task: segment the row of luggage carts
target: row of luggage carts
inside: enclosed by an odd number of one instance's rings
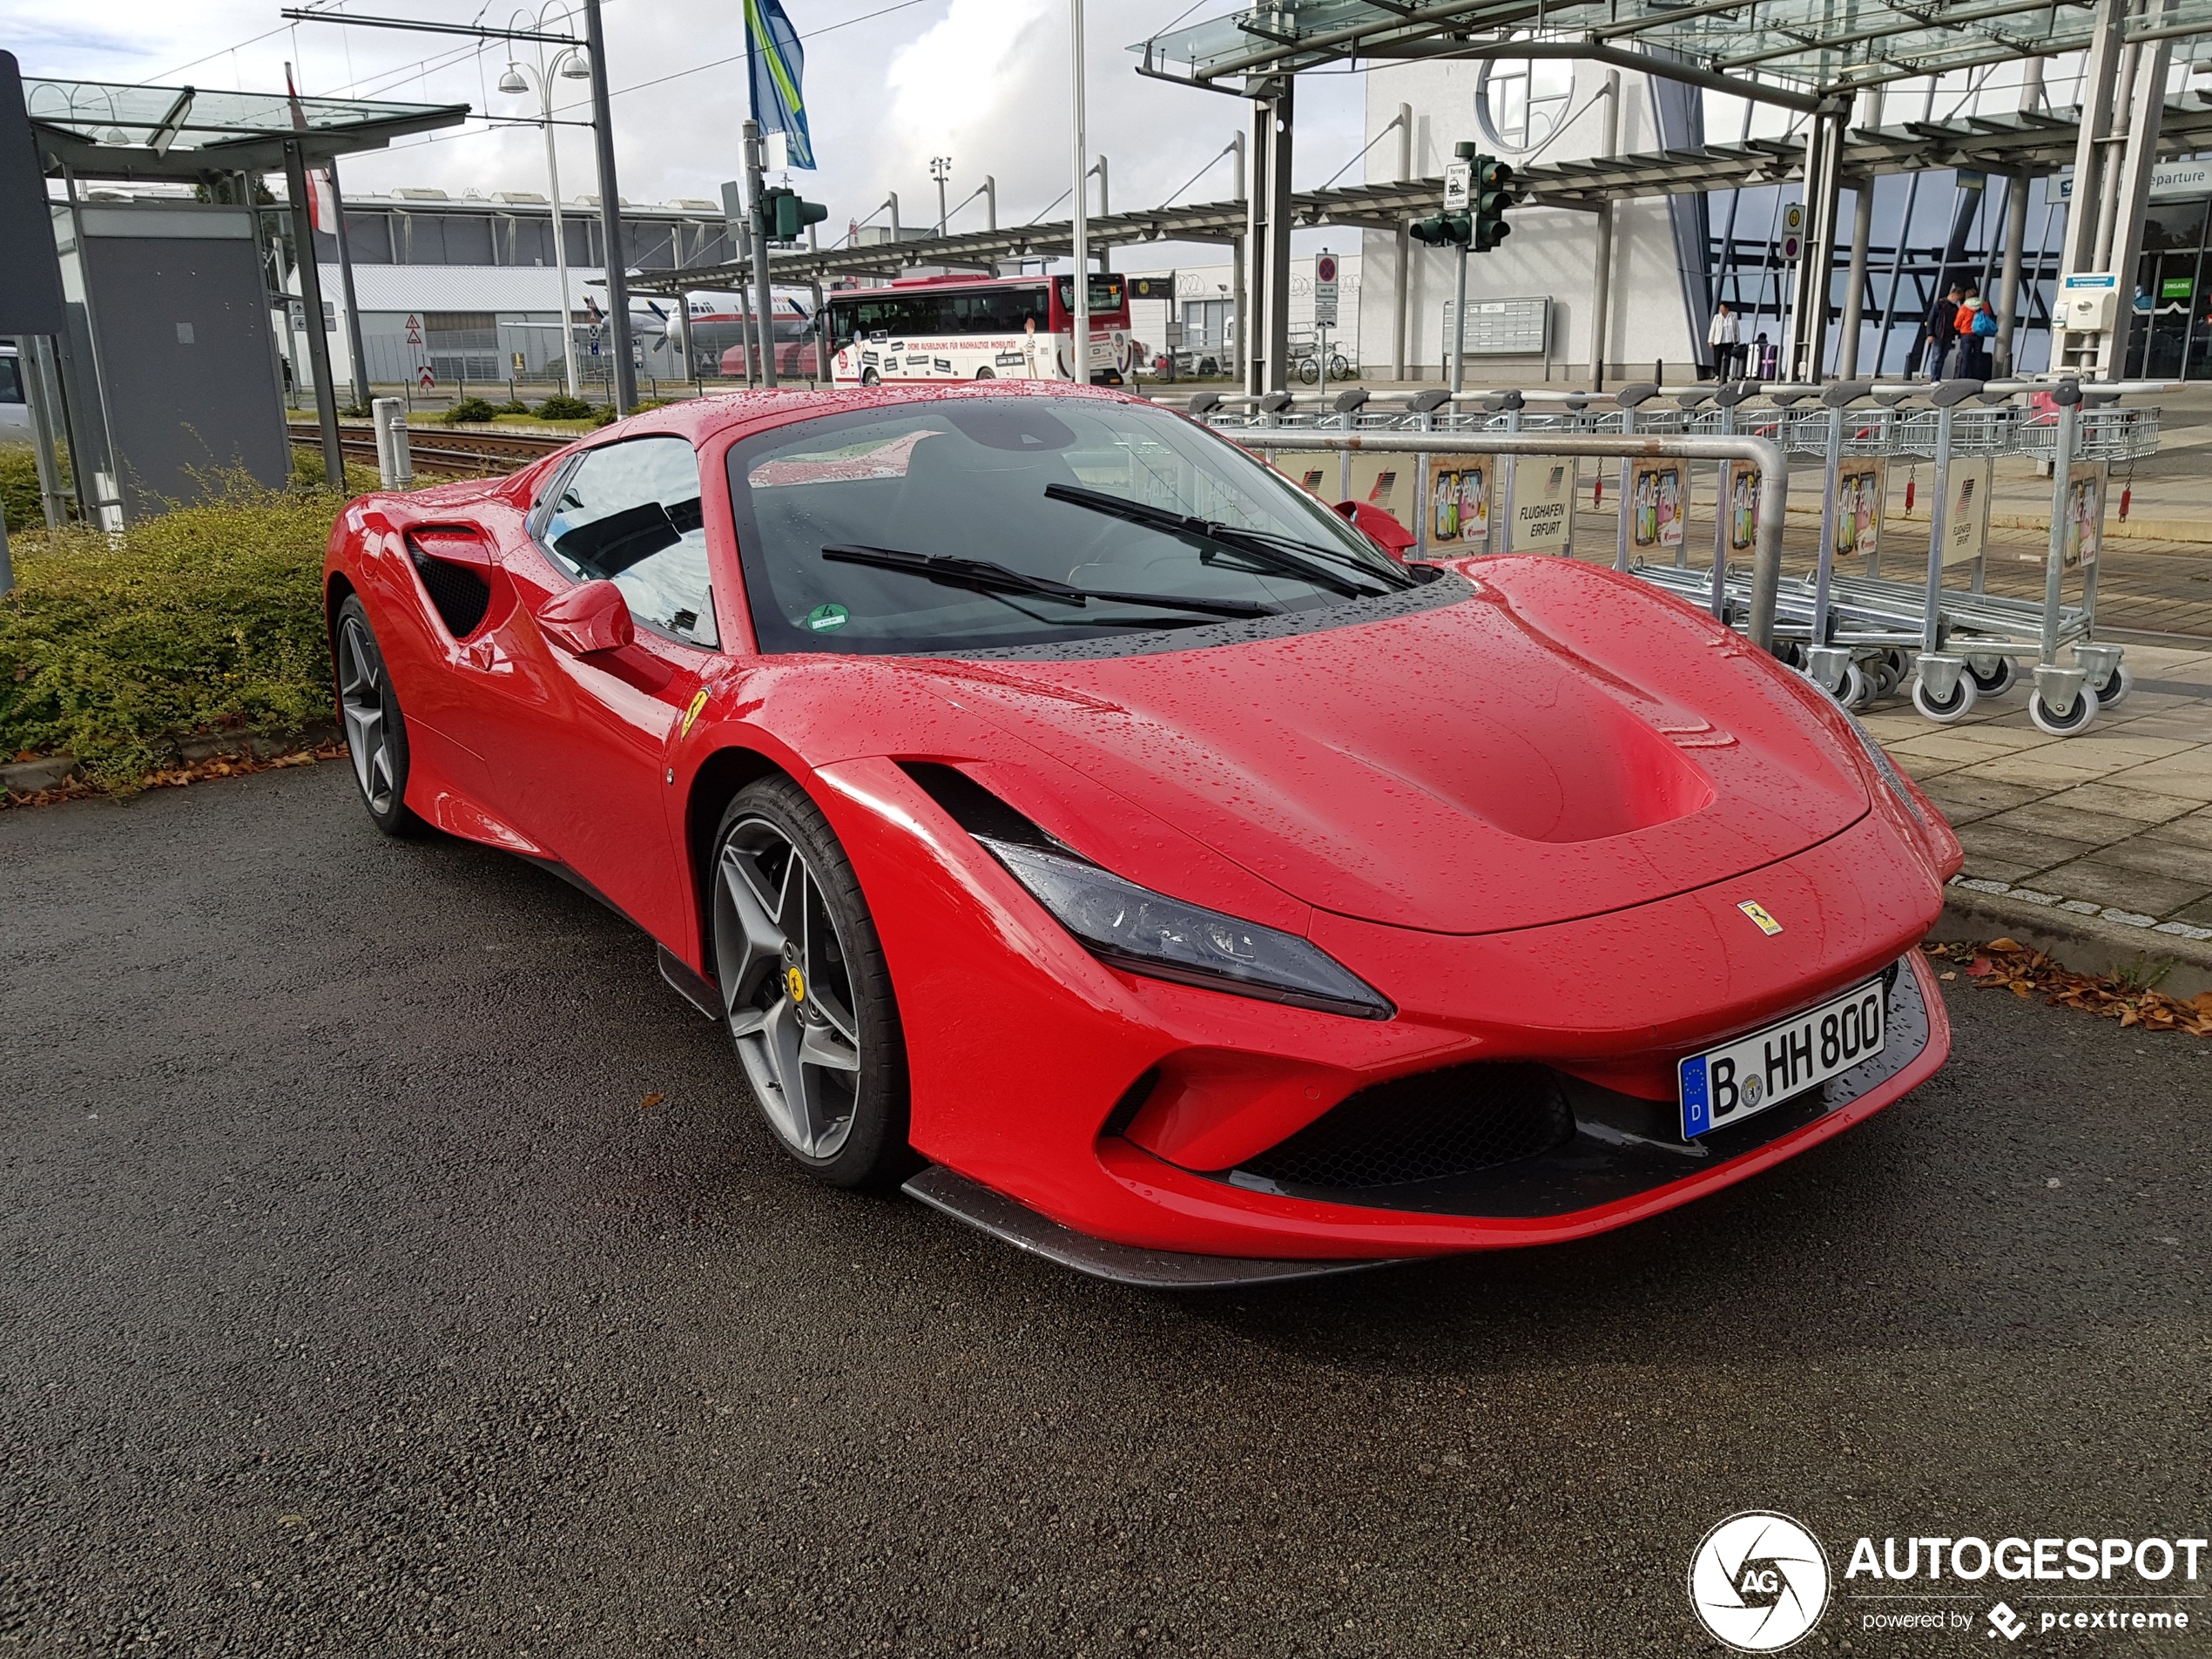
[[[2096,578],[2110,468],[2154,453],[2160,431],[2156,408],[2120,406],[2122,395],[2168,390],[2163,382],[2087,383],[2063,381],[1884,384],[1861,381],[1803,388],[1739,382],[1671,391],[1635,384],[1609,395],[1539,390],[1418,395],[1394,407],[1380,407],[1364,392],[1243,399],[1201,395],[1190,413],[1221,428],[1339,428],[1386,442],[1389,431],[1408,432],[1768,437],[1788,455],[1820,459],[1821,529],[1812,570],[1780,578],[1775,609],[1775,650],[1847,706],[1858,710],[1901,693],[1930,721],[1955,723],[1985,700],[2026,685],[2031,721],[2052,735],[2074,735],[2128,696],[2132,681],[2121,648],[2094,642]],[[1986,592],[1986,460],[2005,455],[2043,462],[2052,481],[2052,523],[2040,601]],[[1904,580],[1880,569],[1880,544],[1845,570],[1860,479],[1851,464],[1870,456],[1932,464],[1925,569]],[[1686,540],[1669,563],[1632,555],[1629,463],[1622,463],[1615,564],[1743,629],[1750,615],[1753,571],[1741,556],[1731,563],[1726,516],[1717,511],[1711,566],[1691,565]],[[1954,556],[1963,538],[1974,550],[1969,560]],[[1961,513],[1981,514],[1980,526],[1962,524]]]

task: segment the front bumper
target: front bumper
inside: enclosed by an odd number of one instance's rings
[[[1844,1130],[1922,1082],[1948,1055],[1949,1028],[1925,965],[1912,950],[1943,902],[1935,876],[1876,817],[1758,874],[1640,907],[1513,934],[1422,935],[1313,912],[1308,936],[1399,1004],[1399,1019],[1357,1021],[1118,973],[1087,953],[896,767],[853,762],[827,770],[825,806],[867,888],[897,989],[912,1080],[912,1143],[925,1158],[1077,1234],[1148,1252],[1313,1263],[1372,1261],[1562,1240],[1625,1224],[1730,1184]],[[1570,1094],[1572,1135],[1507,1165],[1393,1193],[1238,1178],[1261,1155],[1365,1089],[1488,1062],[1552,1069]],[[1679,1137],[1671,1080],[1678,1059],[1862,981],[1905,958],[1890,993],[1892,1036],[1882,1061],[1690,1146]],[[1750,896],[1788,921],[1781,939],[1765,938],[1736,907]]]

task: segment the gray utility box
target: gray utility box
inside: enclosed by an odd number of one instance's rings
[[[253,217],[244,207],[193,204],[111,204],[95,201],[53,209],[69,320],[64,368],[71,441],[89,509],[107,508],[93,519],[114,528],[114,507],[132,522],[220,491],[219,474],[243,471],[266,487],[281,487],[289,476],[291,450]]]

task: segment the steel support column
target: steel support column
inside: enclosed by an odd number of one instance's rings
[[[1999,330],[1993,354],[1993,373],[2000,379],[2014,373],[2014,344],[2020,313],[2030,174],[2022,172],[2013,175],[2007,181],[2004,253],[1995,300]],[[2024,113],[2033,114],[2041,105],[2044,60],[2037,57],[2025,62],[2018,108]]]
[[[1288,388],[1288,318],[1294,77],[1284,76],[1252,83],[1251,177],[1247,219],[1246,287],[1251,314],[1247,327],[1248,353],[1244,388],[1249,395]]]
[[[1231,377],[1240,384],[1250,386],[1250,354],[1247,348],[1248,300],[1245,276],[1245,252],[1250,244],[1247,237],[1232,238],[1231,246],[1231,282],[1230,324],[1221,353]],[[1232,135],[1231,148],[1233,152],[1231,201],[1244,205],[1248,220],[1250,212],[1246,165],[1247,137],[1241,130]]]
[[[1807,209],[1804,240],[1793,277],[1788,378],[1801,383],[1817,382],[1822,377],[1840,189],[1839,170],[1846,119],[1841,113],[1815,116],[1808,122],[1803,198]]]
[[[2059,266],[2060,277],[2101,271],[2098,231],[2101,216],[2105,154],[2114,141],[2116,120],[2126,89],[2119,84],[2119,71],[2125,48],[2121,31],[2132,0],[2094,0],[2089,43],[2085,57],[2073,182]],[[2054,318],[2054,368],[2092,365],[2097,361],[2099,337],[2058,331],[2060,320]],[[2122,285],[2123,300],[2132,285]]]
[[[332,490],[345,490],[345,475],[327,339],[323,320],[323,303],[315,252],[306,173],[299,145],[288,140],[284,146],[287,186],[293,224],[295,264],[300,276],[307,342],[321,439],[326,481]]]
[[[2113,197],[2112,226],[2105,248],[2106,268],[2118,273],[2120,300],[2114,327],[2102,338],[2095,361],[2099,378],[2116,378],[2124,369],[2134,314],[2131,299],[2142,237],[2142,223],[2151,171],[2157,158],[2172,41],[2168,38],[2141,41],[2134,49],[2134,79],[2129,101],[2128,126]],[[2175,0],[2145,0],[2141,20],[2146,28],[2160,28],[2170,20]]]
[[[1869,248],[1873,214],[1875,180],[1871,175],[1859,180],[1855,188],[1855,210],[1838,347],[1838,373],[1841,379],[1851,380],[1858,377]]]
[[[1615,203],[1608,199],[1597,209],[1590,303],[1591,314],[1588,329],[1590,375],[1594,389],[1603,390],[1606,375],[1608,339]],[[1620,125],[1621,82],[1618,70],[1608,69],[1604,92],[1605,110],[1602,129],[1602,154],[1609,158],[1618,153]]]
[[[1399,216],[1393,239],[1393,297],[1390,376],[1394,382],[1405,381],[1408,353],[1407,333],[1410,308],[1407,287],[1411,272],[1409,221]],[[1398,153],[1395,181],[1403,184],[1413,180],[1413,112],[1409,104],[1400,103],[1397,115]]]

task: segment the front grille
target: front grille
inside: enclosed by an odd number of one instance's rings
[[[1332,1189],[1369,1188],[1458,1177],[1552,1150],[1575,1134],[1574,1116],[1557,1076],[1547,1067],[1527,1063],[1478,1062],[1399,1078],[1355,1093],[1296,1134],[1244,1163],[1243,1171],[1283,1185]]]
[[[489,609],[489,587],[479,571],[467,565],[435,557],[416,548],[413,559],[424,587],[450,634],[456,640],[464,640],[481,625]]]

